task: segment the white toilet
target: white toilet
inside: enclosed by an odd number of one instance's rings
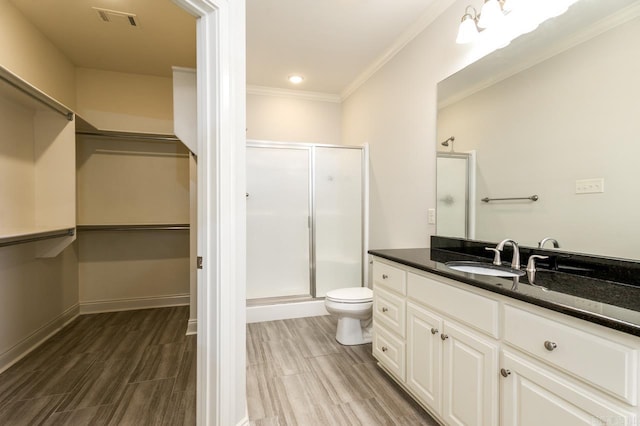
[[[371,335],[373,295],[372,290],[366,287],[351,287],[332,290],[326,293],[325,300],[325,306],[327,311],[331,314],[337,316],[338,320],[336,335],[336,340],[343,345],[357,345],[370,343],[372,339]]]

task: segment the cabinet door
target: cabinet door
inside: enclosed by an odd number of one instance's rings
[[[443,409],[442,416],[447,425],[482,425],[491,426],[497,424],[498,416],[498,349],[496,344],[474,332],[469,331],[451,322],[445,322],[444,331],[441,335],[444,344],[443,351]]]
[[[506,375],[501,382],[501,423],[505,425],[533,426],[546,425],[581,426],[604,425],[626,425],[637,424],[635,415],[593,394],[587,386],[574,384],[562,378],[550,368],[541,366],[504,350],[502,355],[501,370]]]
[[[409,302],[407,306],[407,385],[422,402],[430,407],[436,412],[441,412],[441,377],[442,345],[440,335],[443,323],[440,317]]]

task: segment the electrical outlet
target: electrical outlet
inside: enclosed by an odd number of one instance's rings
[[[436,224],[436,211],[434,208],[430,208],[429,210],[428,208],[428,224]]]
[[[575,194],[601,193],[605,192],[604,191],[604,178],[596,178],[594,179],[588,179],[576,180],[575,187]]]

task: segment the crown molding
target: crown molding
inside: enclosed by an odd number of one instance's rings
[[[455,0],[434,0],[418,20],[411,25],[376,59],[343,90],[340,95],[342,101],[345,100],[367,81],[388,62],[396,56],[401,50],[421,33],[441,14],[455,2]]]
[[[249,95],[274,96],[278,97],[302,99],[306,100],[337,103],[341,103],[341,99],[340,95],[327,93],[295,90],[261,86],[248,85],[245,92]]]

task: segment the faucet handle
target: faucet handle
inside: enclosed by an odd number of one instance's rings
[[[494,257],[493,264],[499,266],[502,264],[501,261],[501,251],[498,249],[490,247],[485,247],[485,250],[494,252]]]
[[[536,259],[548,259],[549,257],[550,256],[538,255],[531,255],[528,260],[527,264],[526,271],[533,272],[537,271],[536,270]]]

